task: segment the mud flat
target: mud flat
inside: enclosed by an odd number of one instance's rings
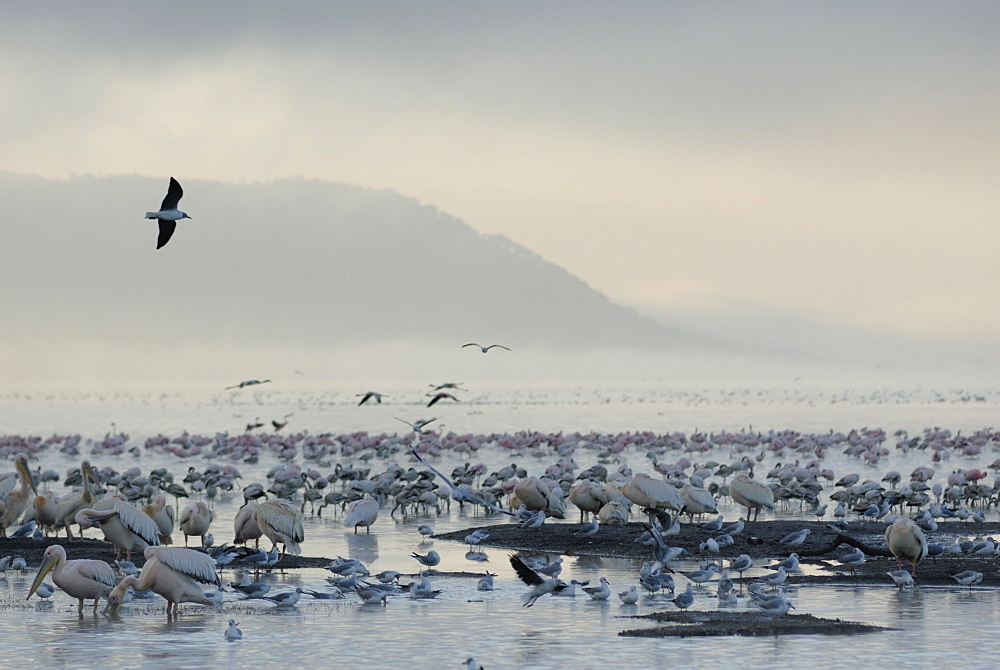
[[[668,545],[684,547],[689,553],[683,558],[705,561],[720,561],[723,567],[742,553],[749,555],[757,566],[766,565],[769,559],[782,559],[795,550],[805,566],[815,566],[830,574],[791,575],[790,584],[865,583],[891,583],[886,571],[897,569],[897,561],[890,555],[884,540],[885,523],[853,522],[848,535],[837,535],[822,522],[786,521],[762,521],[746,524],[743,532],[734,537],[735,544],[721,549],[719,555],[700,550],[699,546],[706,538],[717,536],[694,525],[684,525],[680,534],[666,538]],[[642,523],[631,523],[620,526],[602,526],[595,536],[583,537],[573,534],[583,526],[575,523],[548,523],[537,529],[520,529],[516,523],[500,522],[439,535],[435,539],[463,542],[466,536],[480,528],[491,533],[479,546],[534,553],[620,558],[643,561],[653,560],[653,548],[635,541],[645,531]],[[1000,585],[995,561],[961,557],[942,557],[921,561],[915,577],[917,584],[956,585],[952,575],[971,569],[984,574],[980,587]],[[962,522],[940,524],[938,531],[930,535],[930,541],[949,544],[956,539],[1000,533],[1000,523],[971,524]],[[851,551],[853,547],[861,547],[869,560],[853,572],[838,563],[835,558]],[[811,532],[803,544],[793,549],[780,543],[781,538],[807,527]]]
[[[660,612],[631,618],[652,620],[668,625],[621,631],[618,636],[635,637],[685,637],[736,636],[764,636],[797,634],[846,635],[886,631],[894,629],[875,626],[870,624],[833,619],[820,618],[809,614],[791,614],[776,618],[763,613],[742,611],[694,611]]]

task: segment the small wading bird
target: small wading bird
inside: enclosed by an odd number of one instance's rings
[[[175,231],[177,220],[192,218],[186,213],[177,209],[179,201],[183,195],[183,190],[175,178],[171,177],[169,183],[168,192],[163,200],[159,211],[146,213],[145,219],[154,219],[158,220],[159,231],[157,243],[157,250],[165,246]]]
[[[240,382],[239,384],[227,387],[225,390],[237,389],[241,389],[247,387],[271,382],[271,379],[259,380],[253,379]]]
[[[493,344],[486,346],[481,345],[477,343],[468,343],[463,345],[462,344],[462,348],[473,346],[480,348],[481,352],[485,354],[492,348],[498,348],[506,350],[511,351],[508,347],[498,344]]]

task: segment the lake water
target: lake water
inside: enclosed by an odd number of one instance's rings
[[[622,617],[674,608],[665,595],[643,596],[637,606],[623,606],[615,595],[608,601],[544,597],[532,609],[520,606],[526,588],[512,573],[505,550],[486,548],[487,564],[466,559],[467,546],[447,541],[421,542],[416,526],[426,522],[442,533],[484,523],[455,506],[447,513],[392,518],[384,506],[370,535],[352,533],[327,511],[322,519],[306,514],[304,555],[358,557],[375,573],[388,568],[413,573],[418,565],[408,554],[435,549],[443,556],[439,571],[497,572],[495,592],[478,592],[472,577],[431,577],[443,594],[433,601],[391,597],[385,607],[360,605],[355,598],[322,602],[304,596],[294,608],[282,611],[266,601],[245,601],[229,593],[221,609],[184,605],[180,617],[168,620],[159,601],[125,606],[121,619],[76,614],[76,603],[59,590],[51,603],[24,600],[37,566],[0,578],[0,645],[5,666],[80,667],[303,667],[338,664],[386,668],[458,668],[471,655],[487,668],[710,667],[763,667],[807,664],[819,668],[878,663],[902,667],[926,667],[952,663],[971,648],[980,660],[1000,653],[1000,643],[992,628],[999,597],[995,590],[921,586],[901,593],[891,586],[792,586],[796,612],[868,622],[900,630],[852,637],[813,636],[653,639],[617,637],[620,630],[655,625]],[[89,457],[96,467],[169,467],[180,479],[190,465],[202,470],[209,460],[179,458],[143,449],[141,455],[90,456],[86,439],[101,440],[112,428],[129,434],[131,447],[154,435],[241,433],[248,421],[290,418],[284,433],[406,433],[400,420],[440,417],[433,425],[459,433],[492,434],[527,430],[576,432],[794,430],[817,433],[879,427],[887,432],[890,455],[872,467],[832,449],[823,463],[839,476],[853,471],[878,480],[889,469],[908,475],[915,466],[931,465],[939,472],[932,484],[954,469],[985,468],[998,456],[992,450],[932,465],[928,451],[901,453],[892,434],[902,428],[912,436],[935,426],[966,432],[994,426],[1000,404],[997,390],[659,389],[595,389],[579,388],[483,394],[458,404],[425,409],[419,395],[404,389],[386,392],[394,403],[359,407],[353,391],[291,393],[262,389],[200,394],[8,394],[0,397],[0,434],[78,433],[84,438],[80,456],[70,457],[50,448],[31,464],[64,472]],[[606,575],[616,594],[637,583],[639,563],[624,560],[566,557],[562,579],[595,580]],[[445,472],[466,461],[483,462],[492,470],[514,461],[536,476],[557,459],[555,455],[514,454],[493,445],[473,454],[445,453],[437,467]],[[302,587],[324,590],[325,570],[297,570],[266,576],[275,592]],[[218,544],[231,538],[233,515],[243,499],[238,494],[216,500],[213,530]],[[246,483],[263,480],[278,458],[266,454],[257,465],[238,464]],[[651,469],[645,450],[629,448],[618,457],[637,472]],[[735,458],[728,448],[718,447],[691,460],[729,462]],[[696,591],[695,609],[717,609],[713,588]],[[231,644],[222,639],[228,618],[236,618],[245,637]],[[598,450],[581,447],[573,456],[581,469],[595,464]],[[741,510],[725,505],[719,511],[734,522]],[[764,472],[781,459],[768,455],[757,472]],[[367,463],[376,474],[388,464],[376,458]],[[405,468],[412,464],[404,453],[392,459]],[[805,515],[792,508],[771,518]]]

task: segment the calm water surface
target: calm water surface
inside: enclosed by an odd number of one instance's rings
[[[774,638],[643,639],[617,637],[620,630],[653,625],[621,617],[674,608],[665,596],[643,597],[637,606],[622,606],[615,595],[607,602],[546,597],[530,610],[520,606],[525,589],[507,564],[507,551],[485,548],[489,563],[468,561],[465,546],[446,541],[421,542],[415,526],[429,522],[439,533],[484,523],[454,508],[441,516],[391,517],[384,507],[371,535],[353,535],[335,518],[306,516],[305,555],[358,557],[374,572],[386,569],[415,572],[411,551],[437,550],[443,558],[439,571],[497,572],[495,592],[477,592],[475,577],[431,577],[443,593],[434,601],[392,597],[386,607],[360,605],[353,600],[317,601],[304,596],[295,608],[282,610],[265,601],[248,602],[229,594],[220,610],[187,605],[177,619],[167,619],[159,600],[126,606],[120,619],[76,614],[76,604],[59,590],[51,603],[24,600],[37,566],[0,578],[0,647],[5,667],[28,664],[45,667],[150,666],[165,668],[207,667],[219,665],[285,667],[344,664],[372,667],[458,668],[471,655],[487,668],[695,667],[700,666],[759,667],[808,664],[817,668],[891,661],[894,667],[927,667],[953,662],[971,648],[980,660],[1000,654],[1000,643],[993,631],[999,596],[995,590],[919,586],[902,594],[891,586],[810,586],[792,590],[797,612],[876,623],[899,631],[849,637],[797,636]],[[153,434],[238,432],[255,417],[267,422],[293,412],[288,430],[399,432],[406,427],[394,419],[438,416],[447,431],[487,433],[534,429],[548,431],[690,431],[791,429],[816,432],[878,426],[890,433],[904,428],[912,435],[932,426],[968,431],[993,426],[1000,404],[995,391],[803,391],[793,390],[689,391],[560,389],[484,395],[461,405],[425,409],[419,400],[359,408],[352,392],[296,393],[266,391],[195,395],[66,394],[0,396],[0,434],[80,433],[86,438],[102,439],[113,423],[138,445]],[[636,583],[639,563],[617,559],[566,557],[562,579],[609,579],[615,594]],[[894,454],[875,467],[831,452],[826,462],[839,476],[854,471],[875,479],[892,468],[906,474],[917,465],[930,465],[930,453]],[[496,468],[513,460],[536,475],[557,458],[507,454],[496,448],[472,455],[448,454],[440,461],[443,472],[469,459]],[[168,467],[181,476],[190,464],[203,469],[205,459],[186,460],[145,452],[142,456],[90,457],[98,467]],[[266,576],[275,592],[300,587],[324,589],[326,570],[300,570]],[[218,543],[231,538],[232,518],[242,499],[238,495],[216,501],[213,531]],[[938,473],[989,465],[998,454],[985,453],[937,465]],[[63,473],[80,461],[50,450],[37,463]],[[268,455],[256,467],[239,464],[246,482],[261,481],[276,461]],[[650,470],[646,454],[628,450],[620,458],[636,471]],[[695,609],[717,609],[713,588],[696,591]],[[222,639],[228,618],[236,618],[245,636],[232,644]],[[596,463],[596,452],[580,450],[574,458],[582,469]],[[696,459],[729,462],[732,454],[718,449]],[[727,519],[736,520],[739,509],[721,508]],[[383,470],[387,462],[372,460],[372,473]],[[775,462],[769,456],[761,466],[769,469]]]

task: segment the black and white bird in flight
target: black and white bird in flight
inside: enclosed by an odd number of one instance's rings
[[[377,404],[381,404],[382,400],[382,394],[374,391],[369,391],[364,394],[356,394],[361,396],[361,400],[358,404],[359,406],[365,404],[368,400],[374,399]]]
[[[468,343],[462,346],[462,348],[473,346],[480,348],[481,352],[485,354],[492,348],[498,348],[506,350],[511,351],[508,347],[498,344],[493,344],[486,346],[481,345],[473,342],[474,343]]]
[[[191,218],[188,214],[178,209],[178,204],[183,194],[182,188],[175,178],[171,177],[168,188],[168,192],[163,200],[159,211],[146,213],[145,219],[154,219],[158,220],[159,231],[157,243],[157,250],[165,246],[175,231],[177,221],[186,218]]]
[[[426,407],[430,407],[442,400],[452,400],[456,402],[460,402],[458,398],[453,395],[449,393],[444,392],[440,392],[434,395]]]
[[[259,380],[253,379],[240,382],[239,384],[227,387],[226,386],[226,390],[235,389],[239,388],[240,389],[247,387],[271,382],[271,379]]]

